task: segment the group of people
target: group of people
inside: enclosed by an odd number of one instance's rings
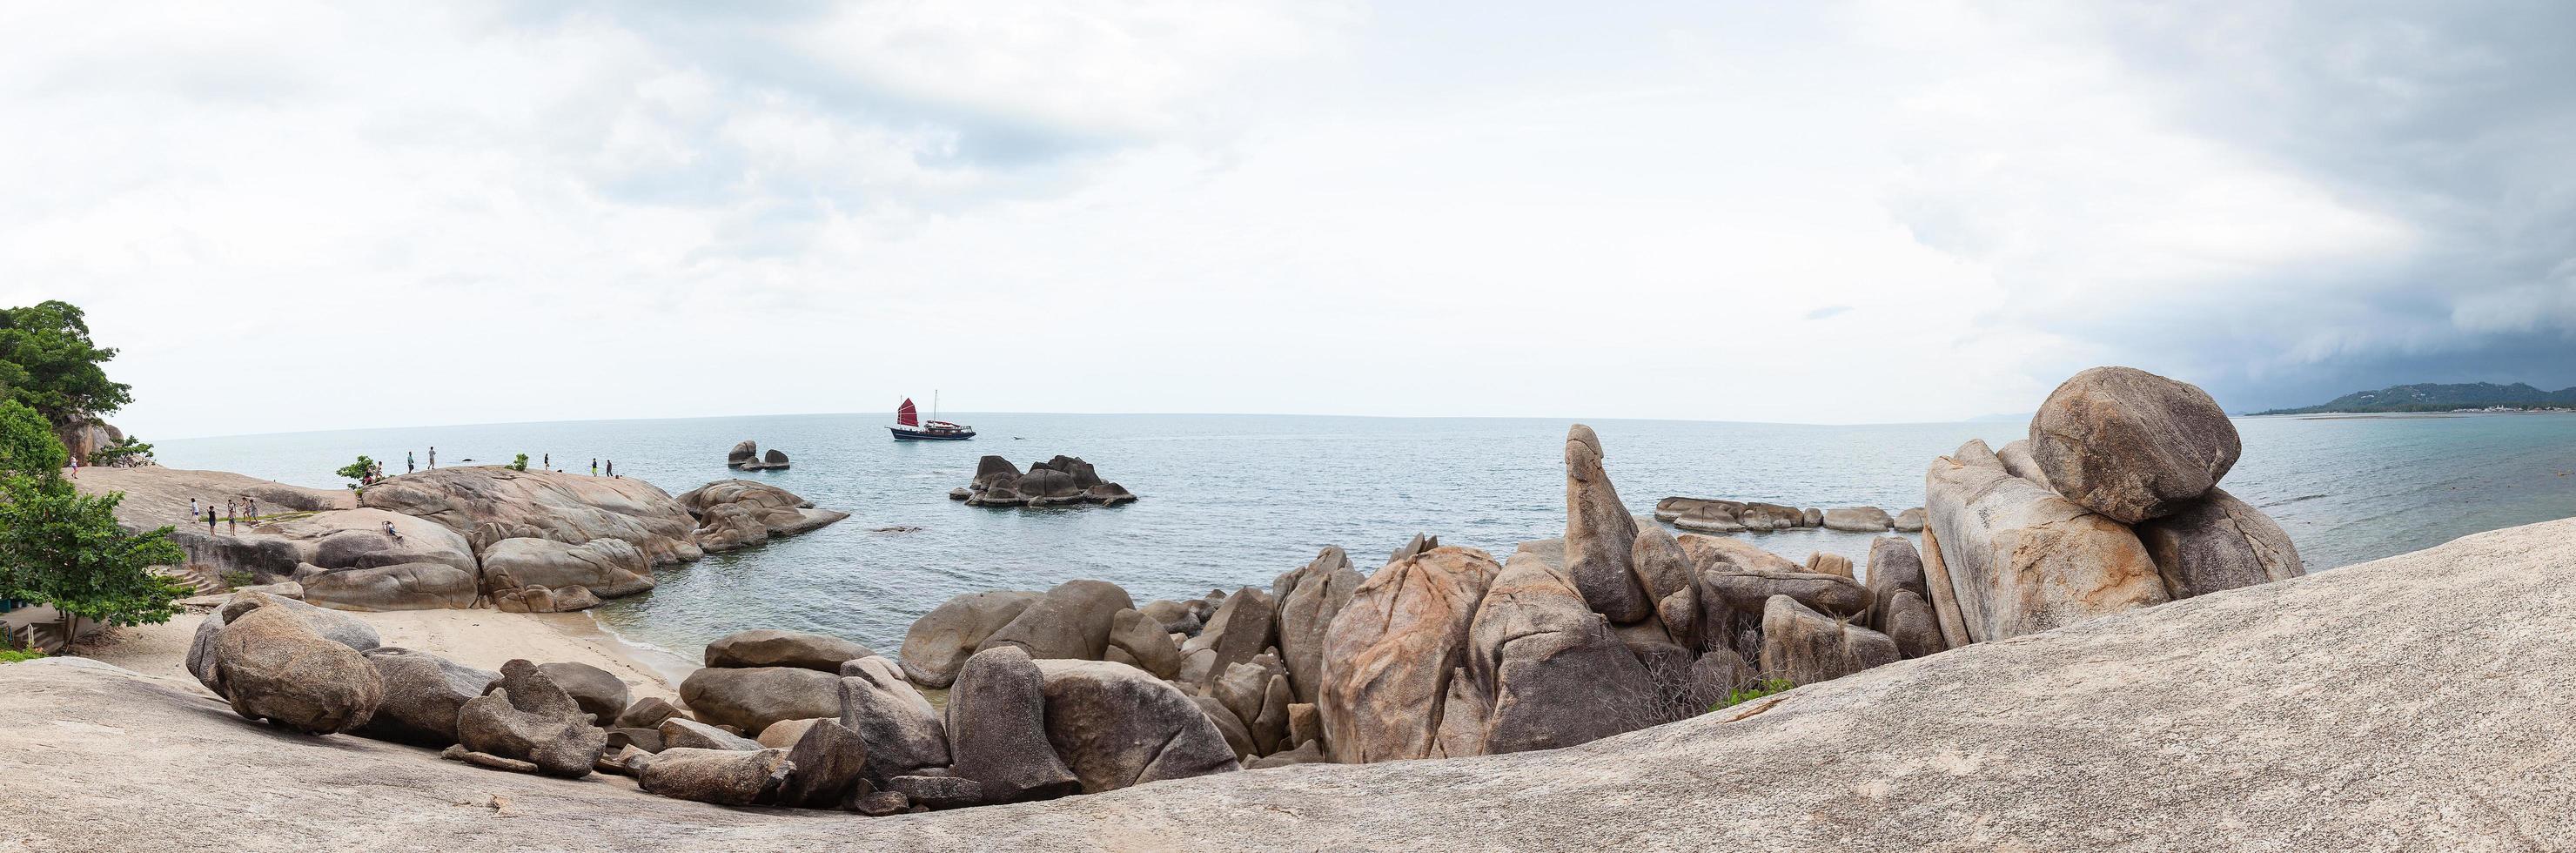
[[[202,504],[197,497],[190,497],[190,516],[192,520],[201,515],[205,520],[211,534],[216,532],[219,521],[229,526],[227,532],[237,532],[239,521],[246,518],[255,521],[259,516],[256,499],[246,494],[227,500],[220,517],[211,503]]]

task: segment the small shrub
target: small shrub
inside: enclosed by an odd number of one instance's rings
[[[47,656],[42,651],[0,648],[0,664],[15,663],[33,660]]]
[[[220,578],[227,587],[238,588],[255,585],[256,578],[251,572],[240,570],[233,570],[220,573]]]
[[[150,464],[154,458],[151,444],[142,442],[131,436],[125,436],[116,443],[93,451],[86,464],[97,467],[123,467]]]
[[[515,455],[515,460],[504,466],[515,471],[526,471],[529,463],[529,456],[523,452]]]
[[[1711,708],[1712,712],[1728,707],[1790,690],[1797,685],[1785,679],[1767,678],[1731,691],[1725,700]]]
[[[376,463],[370,456],[361,455],[351,464],[343,467],[334,472],[338,476],[354,481],[364,482],[371,474]],[[351,488],[357,488],[357,484],[351,484]]]

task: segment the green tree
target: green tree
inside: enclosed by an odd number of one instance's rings
[[[0,400],[0,597],[42,601],[64,614],[64,637],[74,637],[79,618],[122,625],[165,622],[176,613],[175,601],[193,592],[187,587],[147,571],[148,567],[181,563],[186,554],[168,539],[170,527],[138,535],[123,530],[113,514],[124,495],[82,496],[61,475],[59,466],[68,454],[34,409],[16,400]]]
[[[179,564],[186,554],[168,538],[172,528],[164,527],[139,535],[126,532],[117,522],[113,512],[123,495],[85,496],[65,488],[50,488],[24,476],[10,475],[0,487],[6,499],[0,502],[0,584],[10,597],[46,602],[63,614],[63,637],[73,638],[80,619],[117,625],[166,623],[179,609],[175,602],[195,592],[187,586],[147,571],[152,566]]]
[[[95,450],[84,464],[105,467],[145,463],[153,459],[153,445],[140,441],[132,436],[124,436],[117,443]]]
[[[117,356],[117,350],[95,345],[81,309],[68,303],[50,300],[31,306],[0,309],[0,386],[6,386],[6,397],[35,408],[57,427],[71,426],[113,412],[131,402],[130,385],[109,381],[101,365]]]
[[[504,466],[510,469],[517,471],[526,471],[529,463],[529,455],[522,453],[518,453],[513,461]]]
[[[352,480],[351,488],[357,488],[356,482],[364,482],[371,473],[376,463],[372,458],[366,455],[361,455],[351,464],[343,467],[334,472],[339,476]]]
[[[68,454],[46,418],[35,409],[17,400],[0,400],[0,475],[25,477],[44,483],[60,481],[62,467],[67,464]]]

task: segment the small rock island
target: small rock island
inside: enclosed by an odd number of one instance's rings
[[[1033,462],[1024,474],[1008,460],[996,454],[982,457],[971,485],[951,490],[950,497],[973,506],[1049,506],[1080,503],[1115,505],[1137,500],[1138,496],[1117,483],[1105,481],[1098,476],[1092,464],[1080,458],[1058,455],[1049,460]]]

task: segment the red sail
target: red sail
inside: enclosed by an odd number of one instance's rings
[[[905,398],[897,410],[897,424],[904,426],[919,426],[919,421],[916,406],[910,398]]]

